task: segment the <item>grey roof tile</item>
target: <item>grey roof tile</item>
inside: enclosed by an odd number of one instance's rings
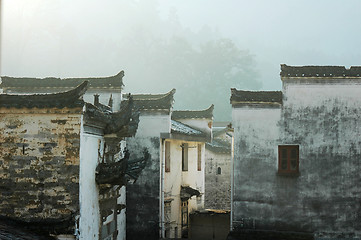
[[[201,110],[176,110],[172,112],[172,119],[187,119],[191,118],[195,119],[204,118],[211,119],[213,118],[213,114],[214,106],[212,103],[207,109]]]
[[[248,91],[238,90],[232,87],[231,92],[231,96],[230,100],[232,104],[235,103],[240,102],[267,103],[282,103],[282,92],[280,91]]]
[[[81,107],[84,105],[84,101],[82,99],[83,94],[85,93],[88,87],[88,83],[89,82],[85,81],[75,88],[71,90],[63,92],[58,93],[44,94],[0,94],[0,107],[12,108],[10,107],[19,108],[62,108],[66,107],[71,108]]]
[[[305,77],[311,77],[322,78],[329,77],[327,78],[338,77],[336,78],[343,77],[361,77],[361,66],[353,66],[347,70],[345,66],[289,66],[285,64],[281,64],[281,71],[280,73],[281,77],[296,77],[300,78]]]
[[[105,77],[100,77],[78,78],[66,78],[64,79],[51,77],[43,78],[16,77],[12,77],[4,76],[1,77],[2,83],[0,84],[0,88],[7,89],[17,89],[15,90],[24,89],[25,92],[27,89],[48,88],[73,88],[85,81],[89,81],[89,88],[113,88],[120,89],[124,86],[123,81],[124,71],[120,71],[119,73],[113,76]]]

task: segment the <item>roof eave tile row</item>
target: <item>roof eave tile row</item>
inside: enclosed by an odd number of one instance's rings
[[[82,99],[83,94],[85,93],[88,87],[88,81],[85,81],[75,88],[71,90],[63,92],[58,93],[46,94],[35,94],[27,95],[25,94],[21,95],[5,94],[0,94],[0,107],[11,108],[66,108],[64,107],[73,108],[80,108],[84,105],[84,101]]]
[[[132,95],[132,96],[134,100],[134,104],[135,108],[142,111],[143,110],[163,110],[170,111],[173,105],[174,99],[175,89],[172,89],[172,90],[165,94],[161,94],[156,97],[143,97],[147,95]]]
[[[85,81],[89,82],[88,88],[94,88],[101,89],[108,88],[121,89],[124,85],[123,83],[124,71],[120,71],[119,73],[113,76],[105,77],[80,78],[66,78],[64,79],[51,77],[43,78],[36,78],[20,77],[18,78],[14,77],[2,76],[1,79],[2,81],[0,85],[0,88],[7,89],[35,89],[39,88],[43,89],[60,88],[73,88]]]
[[[280,91],[248,91],[238,90],[232,87],[231,92],[231,96],[230,100],[231,104],[243,103],[247,103],[274,104],[282,104],[282,92]]]
[[[213,114],[214,106],[212,103],[212,105],[207,108],[208,109],[200,110],[177,110],[172,112],[172,119],[211,119],[213,118]]]
[[[344,66],[289,66],[285,64],[281,64],[281,69],[280,76],[283,78],[294,78],[292,77],[301,78],[307,78],[311,77],[316,78],[361,78],[361,66],[353,66],[348,69]]]

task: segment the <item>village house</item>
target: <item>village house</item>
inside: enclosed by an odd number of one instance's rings
[[[127,239],[151,239],[188,237],[189,219],[189,213],[204,208],[204,198],[205,142],[211,139],[211,128],[213,117],[213,106],[203,111],[172,111],[175,89],[173,90],[165,94],[139,94],[133,95],[135,107],[140,111],[139,128],[135,137],[127,139],[127,146],[131,152],[138,151],[140,155],[143,147],[150,147],[151,160],[146,163],[136,183],[132,184],[127,189]]]
[[[124,71],[120,71],[119,73],[113,76],[104,77],[74,78],[65,78],[65,79],[50,77],[44,78],[16,77],[2,76],[1,79],[0,87],[3,93],[14,94],[30,94],[41,93],[39,94],[51,93],[67,91],[79,85],[84,81],[88,81],[89,85],[87,90],[83,97],[84,101],[89,103],[93,103],[93,95],[99,95],[99,103],[106,105],[111,105],[114,112],[119,110],[120,104],[122,97],[121,93],[124,86],[123,81]]]
[[[279,239],[282,232],[284,238],[291,239],[297,235],[298,239],[323,239],[327,238],[340,239],[361,238],[361,208],[360,203],[361,191],[359,185],[361,167],[360,162],[361,152],[360,143],[361,127],[359,119],[361,112],[361,67],[346,68],[341,66],[306,66],[300,67],[281,65],[282,91],[268,91],[256,92],[231,89],[232,121],[234,129],[234,156],[232,178],[231,225],[233,230],[228,239],[239,239],[244,234],[261,236],[263,230],[274,239]],[[294,232],[303,232],[298,235]]]
[[[231,194],[231,166],[232,150],[233,130],[231,127],[229,122],[214,122],[212,128],[212,140],[206,143],[206,153],[205,186],[205,208],[207,209],[230,210]]]
[[[118,112],[112,112],[111,107],[101,104],[96,95],[94,104],[85,103],[82,98],[89,84],[87,80],[74,89],[65,92],[33,95],[5,94],[0,94],[0,129],[2,138],[0,144],[1,165],[0,172],[0,188],[2,196],[0,206],[0,215],[2,219],[7,219],[15,222],[26,228],[51,235],[61,239],[125,239],[125,186],[127,175],[131,175],[134,171],[134,165],[126,163],[138,161],[130,159],[128,150],[122,151],[121,140],[134,135],[138,127],[139,114],[133,111],[133,102],[131,98],[119,104]]]

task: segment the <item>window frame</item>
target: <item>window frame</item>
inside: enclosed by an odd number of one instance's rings
[[[184,143],[181,145],[182,149],[182,171],[184,172],[188,171],[188,150],[189,146],[188,148],[188,143]]]
[[[171,166],[170,160],[171,156],[170,143],[169,141],[165,141],[165,147],[164,145],[165,149],[165,172],[170,172],[170,164]]]
[[[202,163],[202,146],[201,144],[197,144],[197,171],[202,171],[202,165],[201,167]]]
[[[278,145],[278,174],[280,175],[284,175],[295,176],[299,175],[299,145]],[[287,167],[286,169],[282,168],[282,163],[284,163],[283,159],[286,159],[287,163]],[[293,170],[291,166],[294,159],[296,161],[296,165],[294,169]],[[296,156],[292,158],[292,150],[296,150]],[[284,151],[286,148],[286,156],[284,156]]]

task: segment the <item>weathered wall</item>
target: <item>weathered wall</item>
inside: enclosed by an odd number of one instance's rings
[[[143,113],[140,115],[140,119],[137,130],[136,137],[160,137],[160,133],[170,133],[171,126],[170,115],[168,114],[162,114],[155,112],[151,113]]]
[[[1,193],[0,208],[0,215],[32,222],[39,221],[45,221],[44,227],[52,227],[52,222],[57,223],[65,220],[72,228],[74,224],[73,215],[78,214],[79,190],[79,153],[81,109],[72,110],[66,109],[33,109],[0,109],[0,161],[1,165],[0,172],[0,189]]]
[[[126,235],[128,240],[159,239],[159,211],[160,183],[160,137],[136,137],[136,138],[127,138],[127,147],[130,153],[130,159],[139,158],[143,157],[143,149],[146,147],[151,155],[151,159],[146,162],[146,166],[141,172],[136,182],[132,184],[128,184],[127,189],[126,203],[127,207],[126,214],[127,219],[126,224],[127,230]]]
[[[223,153],[216,153],[206,149],[205,178],[205,209],[221,209],[230,210],[231,182],[231,154]],[[218,174],[218,170],[219,166],[221,169],[221,174]]]
[[[233,221],[234,227],[253,227],[267,229],[276,229],[306,231],[316,232],[316,236],[335,237],[345,237],[360,236],[361,228],[361,208],[359,202],[361,191],[357,184],[361,179],[360,170],[360,131],[359,118],[361,111],[359,107],[361,99],[361,85],[345,80],[341,84],[336,81],[324,83],[318,82],[284,82],[284,96],[282,110],[256,108],[252,109],[240,108],[233,109],[233,123],[235,130],[235,153],[234,166]],[[277,145],[295,144],[299,145],[299,167],[300,175],[295,177],[284,177],[277,175],[278,162]]]
[[[233,201],[233,210],[232,215],[233,223],[233,227],[239,226],[245,218],[256,216],[259,221],[268,221],[273,214],[271,202],[273,196],[277,195],[277,192],[273,193],[277,183],[275,176],[277,172],[277,149],[279,134],[277,124],[280,119],[280,108],[251,108],[246,106],[239,108],[233,109],[232,116],[232,122],[234,129],[234,146]]]
[[[173,139],[167,139],[170,143],[170,172],[164,172],[164,200],[171,200],[170,205],[171,206],[170,215],[165,212],[165,223],[167,224],[166,228],[170,231],[170,237],[181,236],[181,201],[180,196],[181,186],[189,186],[199,191],[202,195],[199,197],[193,196],[189,201],[189,212],[202,209],[204,208],[204,155],[205,157],[204,148],[204,143],[177,140]],[[182,171],[182,150],[181,145],[184,143],[188,143],[188,171]],[[201,144],[202,154],[201,171],[198,171],[197,166],[198,148],[198,144]],[[177,234],[174,232],[177,231]]]
[[[288,189],[280,188],[282,194],[289,196],[288,206],[293,208],[293,214],[297,216],[295,224],[301,223],[307,229],[311,229],[317,232],[329,232],[332,237],[332,232],[354,233],[360,236],[361,230],[361,208],[359,200],[361,196],[361,190],[357,183],[361,180],[360,170],[361,142],[360,136],[361,132],[359,118],[361,111],[360,107],[361,99],[361,84],[344,80],[338,83],[310,83],[304,84],[300,83],[284,82],[284,104],[281,123],[282,129],[280,143],[292,143],[300,145],[300,176],[293,181],[288,182]]]

